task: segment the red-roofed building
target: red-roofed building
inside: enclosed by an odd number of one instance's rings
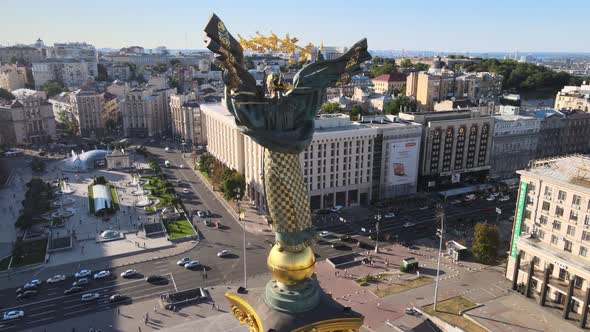
[[[405,94],[405,88],[407,77],[407,75],[403,73],[394,73],[390,74],[384,74],[376,77],[372,79],[373,84],[375,93],[380,93],[386,95],[391,95],[397,89],[400,94]]]

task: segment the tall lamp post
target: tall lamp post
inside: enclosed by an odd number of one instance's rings
[[[439,281],[440,267],[440,263],[442,252],[442,247],[444,232],[444,224],[445,214],[443,206],[440,203],[437,207],[436,212],[437,217],[440,219],[440,227],[435,234],[439,237],[439,249],[437,263],[437,268],[435,288],[434,295],[433,310],[436,311],[437,303],[438,289]]]
[[[380,213],[378,212],[375,216],[376,221],[377,219],[376,226],[376,236],[375,249],[375,253],[378,253],[379,247],[379,231],[380,221],[382,217]]]
[[[236,194],[235,199],[236,197],[236,203],[238,210],[238,217],[239,221],[242,221],[243,225],[243,260],[244,264],[243,268],[244,272],[244,288],[247,288],[247,272],[246,251],[246,228],[245,219],[241,217],[240,205],[239,204],[240,195],[241,191],[240,188],[236,188],[235,192]]]

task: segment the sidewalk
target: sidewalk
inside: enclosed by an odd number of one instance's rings
[[[13,241],[16,239],[17,231],[14,225],[19,215],[22,208],[22,202],[24,199],[27,191],[26,184],[31,181],[32,176],[31,171],[16,170],[12,173],[10,183],[5,187],[0,187],[0,212],[3,216],[0,220],[0,258],[11,254]]]
[[[268,225],[264,215],[261,213],[248,201],[243,200],[239,202],[240,209],[244,214],[244,220],[240,221],[238,214],[232,204],[228,203],[218,191],[214,191],[212,186],[206,178],[202,175],[200,171],[195,170],[190,155],[184,157],[188,164],[191,165],[191,169],[196,173],[200,180],[206,186],[228,211],[240,226],[245,228],[248,233],[268,235],[272,233],[272,227]]]

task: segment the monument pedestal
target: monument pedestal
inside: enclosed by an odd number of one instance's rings
[[[283,297],[279,297],[281,305],[285,305],[286,301],[293,300],[292,304],[301,310],[300,312],[290,312],[277,310],[267,304],[269,293],[269,286],[274,289],[276,281],[271,280],[265,288],[248,289],[246,294],[226,293],[226,297],[230,303],[232,314],[243,324],[247,324],[251,332],[306,332],[310,331],[319,332],[329,332],[358,331],[362,325],[364,317],[360,314],[353,311],[348,307],[344,307],[333,299],[330,294],[326,294],[320,287],[311,286],[313,293],[310,298],[317,298],[317,304],[312,307],[305,308],[300,301],[301,296],[310,296],[307,292],[287,294]],[[276,301],[276,297],[273,291],[272,298]]]

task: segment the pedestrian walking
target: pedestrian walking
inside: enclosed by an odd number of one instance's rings
[[[215,305],[216,304],[212,303],[212,310],[215,310]]]
[[[120,308],[117,309],[118,315],[120,315],[121,314],[120,309]]]

